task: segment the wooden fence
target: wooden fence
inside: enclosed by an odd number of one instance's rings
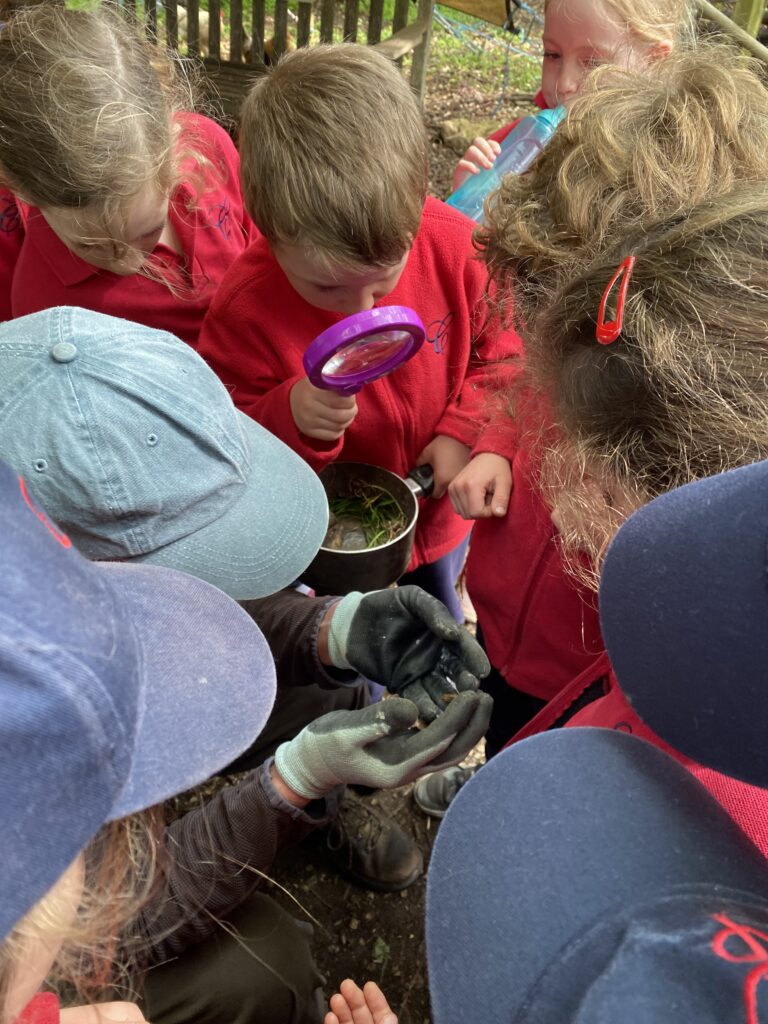
[[[226,27],[223,21],[221,0],[209,0],[208,10],[201,10],[199,0],[187,0],[183,7],[174,0],[144,0],[138,10],[135,0],[121,0],[126,13],[144,20],[148,33],[172,49],[202,60],[208,84],[227,116],[236,120],[242,100],[255,76],[292,46],[308,46],[313,42],[354,41],[372,45],[396,61],[411,52],[410,83],[421,101],[424,97],[434,0],[395,0],[392,18],[384,19],[384,0],[370,0],[362,10],[360,0],[319,0],[319,19],[313,0],[295,0],[292,11],[287,0],[275,0],[274,17],[268,21],[264,0],[230,0]]]

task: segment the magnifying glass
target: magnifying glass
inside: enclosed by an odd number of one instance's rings
[[[425,329],[419,316],[411,308],[400,306],[386,306],[353,314],[327,329],[315,338],[306,351],[303,358],[304,367],[311,383],[318,388],[332,390],[343,395],[353,395],[365,385],[391,372],[416,354],[425,339]]]

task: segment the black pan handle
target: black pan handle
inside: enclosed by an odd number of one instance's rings
[[[432,466],[427,464],[413,468],[405,479],[405,483],[417,498],[427,498],[432,495],[434,488],[434,474]]]

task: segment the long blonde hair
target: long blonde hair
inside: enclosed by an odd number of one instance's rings
[[[161,194],[169,194],[183,180],[191,183],[197,200],[212,164],[195,132],[176,115],[193,107],[194,98],[190,77],[179,72],[179,64],[146,38],[138,25],[130,23],[106,3],[96,12],[68,9],[56,4],[40,4],[17,10],[0,33],[0,182],[22,199],[41,208],[88,209],[103,226],[104,237],[92,241],[111,241],[109,225],[122,216],[125,204],[151,182]]]
[[[68,1000],[83,1003],[92,1002],[105,995],[111,997],[117,989],[123,998],[131,996],[137,967],[135,953],[145,945],[141,936],[131,937],[131,927],[141,910],[157,891],[163,876],[162,814],[158,809],[137,814],[105,827],[85,852],[85,888],[74,920],[54,889],[34,906],[0,945],[0,1024],[12,1024],[5,1009],[10,984],[31,945],[42,942],[53,949],[60,947],[45,986],[65,994]]]

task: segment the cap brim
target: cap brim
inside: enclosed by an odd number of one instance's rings
[[[674,748],[705,765],[755,785],[768,786],[768,744],[764,733],[768,702],[768,463],[759,463],[681,487],[658,498],[634,514],[618,532],[606,556],[600,587],[600,619],[606,646],[623,692],[645,723]]]
[[[184,571],[205,580],[239,601],[268,596],[299,579],[318,551],[326,534],[328,521],[327,497],[318,477],[305,461],[273,435],[250,418],[238,412],[243,430],[251,448],[251,471],[239,498],[220,518],[190,535],[140,557],[135,560]]]
[[[465,1024],[469,1020],[492,1024],[510,1024],[526,1001],[527,995],[561,950],[603,917],[684,886],[711,885],[766,896],[768,889],[764,859],[722,809],[683,767],[646,742],[611,730],[576,728],[545,733],[517,743],[490,761],[458,792],[438,832],[427,879],[427,948],[434,1024]],[[552,1018],[558,1022],[575,1019],[571,1015]]]
[[[231,762],[252,744],[269,716],[275,696],[275,667],[268,645],[253,621],[236,603],[218,589],[194,577],[158,567],[103,562],[98,567],[132,621],[142,660],[140,711],[130,775],[109,816],[112,821],[151,806],[200,783]]]

